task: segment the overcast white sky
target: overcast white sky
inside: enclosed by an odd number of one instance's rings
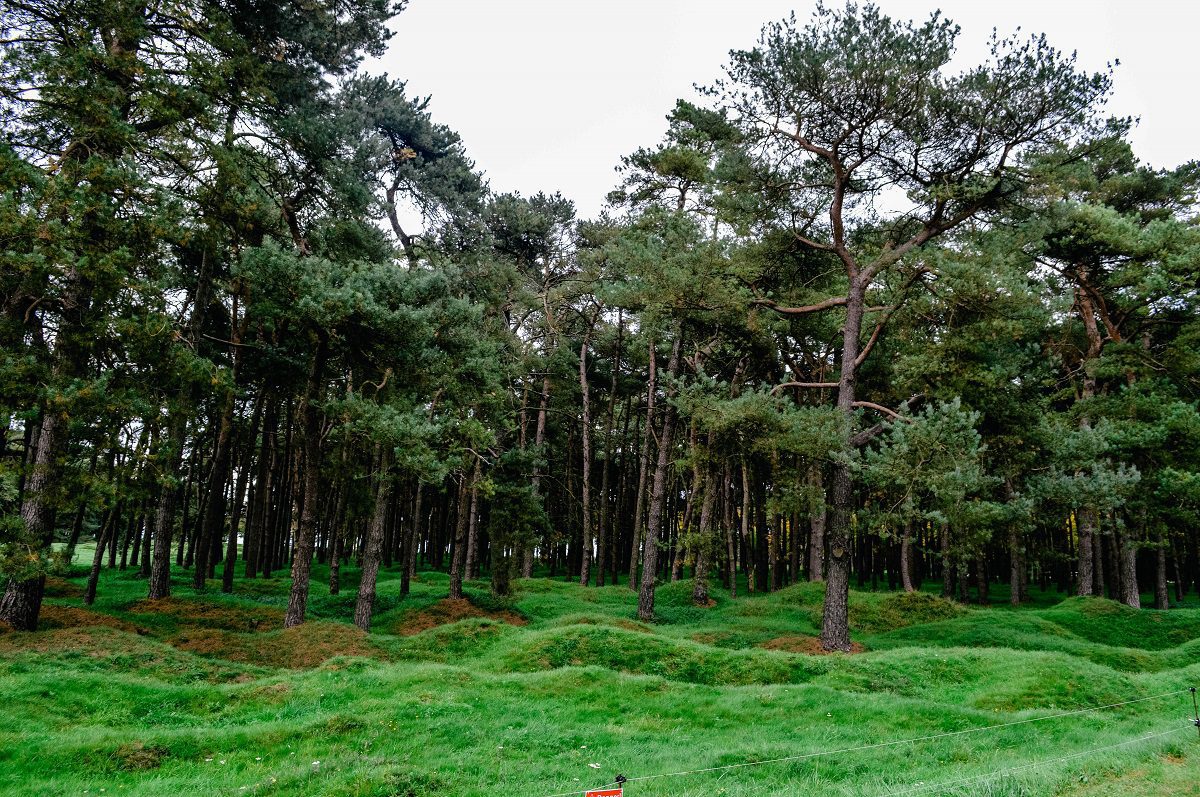
[[[614,169],[623,154],[657,143],[666,129],[665,116],[678,97],[695,98],[693,84],[706,84],[719,76],[729,50],[753,47],[763,23],[781,19],[794,9],[800,21],[810,16],[814,3],[801,0],[413,0],[396,20],[388,54],[367,67],[407,81],[410,96],[432,95],[432,117],[460,132],[469,151],[496,191],[560,191],[575,202],[582,217],[594,216],[617,181]],[[1046,33],[1054,47],[1077,51],[1082,67],[1096,70],[1118,58],[1111,112],[1142,118],[1132,140],[1141,159],[1155,166],[1172,166],[1200,156],[1197,34],[1200,30],[1200,4],[1178,0],[1006,0],[997,3],[966,0],[880,0],[879,5],[893,17],[923,19],[937,7],[961,26],[957,58],[969,65],[983,59],[990,30]]]

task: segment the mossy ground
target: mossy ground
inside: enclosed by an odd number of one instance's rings
[[[0,795],[307,795],[393,797],[512,794],[536,797],[604,784],[618,773],[633,777],[744,763],[958,731],[1166,693],[1200,683],[1200,608],[1134,612],[1111,602],[1036,593],[1032,608],[961,607],[927,594],[852,593],[855,655],[812,655],[820,617],[822,586],[802,583],[773,594],[733,597],[716,588],[710,608],[691,607],[689,581],[663,586],[655,624],[636,622],[634,594],[624,585],[585,589],[561,580],[520,581],[518,596],[503,604],[488,597],[485,582],[468,583],[468,602],[447,603],[447,575],[423,571],[402,601],[396,571],[382,573],[374,632],[366,635],[351,626],[357,572],[342,568],[343,594],[328,596],[317,567],[307,625],[282,631],[287,578],[237,582],[234,595],[191,590],[189,573],[179,572],[172,600],[144,602],[145,583],[130,573],[104,573],[95,607],[81,607],[82,569],[51,582],[41,630],[33,633],[0,632]],[[629,797],[796,794],[854,796],[909,794],[1007,797],[1198,794],[1200,742],[1188,726],[1190,695],[1178,694],[1105,711],[862,751],[632,783]],[[1084,755],[1078,754],[1176,728],[1167,736]],[[1052,762],[995,779],[989,773],[1041,761]]]

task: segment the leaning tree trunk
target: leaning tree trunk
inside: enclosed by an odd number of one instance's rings
[[[320,398],[326,352],[326,341],[323,335],[318,340],[306,387],[302,410],[304,482],[304,498],[294,547],[291,574],[292,580],[284,627],[292,627],[302,624],[305,618],[315,538],[320,482],[320,425],[321,415],[318,403]]]
[[[658,549],[661,532],[663,511],[666,499],[666,487],[676,415],[674,407],[668,402],[664,417],[652,490],[644,546],[642,574],[638,600],[638,617],[647,622],[653,619]],[[668,372],[672,380],[678,375],[682,332],[677,324],[671,357],[668,364]]]

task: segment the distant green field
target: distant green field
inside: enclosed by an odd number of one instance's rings
[[[425,571],[402,601],[397,571],[383,572],[374,632],[366,636],[350,625],[358,571],[344,567],[342,594],[331,597],[319,582],[328,572],[317,567],[308,625],[282,632],[287,578],[238,582],[233,596],[222,595],[216,582],[200,597],[179,571],[173,599],[157,606],[144,605],[145,584],[132,573],[104,572],[97,605],[85,611],[79,595],[91,553],[82,549],[69,578],[51,580],[41,631],[0,634],[0,795],[306,795],[396,797],[505,794],[538,797],[603,785],[620,773],[632,779],[714,767],[714,771],[630,782],[629,797],[724,795],[988,795],[992,797],[1200,794],[1200,750],[1187,688],[1200,682],[1200,608],[1137,612],[1107,601],[1037,594],[1031,609],[961,607],[926,594],[852,593],[852,623],[862,654],[811,656],[820,619],[821,585],[797,585],[773,594],[738,597],[716,589],[711,609],[690,606],[690,581],[661,587],[656,625],[636,623],[634,595],[625,585],[586,589],[556,579],[525,580],[511,604],[492,601],[483,582],[468,583],[469,603],[446,604],[447,575]],[[1132,700],[1131,705],[907,743],[888,743],[982,728]],[[869,749],[799,758],[812,753],[859,747]]]

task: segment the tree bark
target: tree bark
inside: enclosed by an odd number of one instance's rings
[[[1082,596],[1089,596],[1093,594],[1094,582],[1094,556],[1093,547],[1095,540],[1096,523],[1094,510],[1089,507],[1085,507],[1076,512],[1075,518],[1077,527],[1078,545],[1078,572],[1077,595]]]
[[[1141,608],[1140,592],[1137,579],[1136,564],[1138,546],[1132,535],[1127,529],[1120,533],[1120,540],[1121,602],[1128,606],[1135,608]]]
[[[47,411],[43,417],[36,450],[32,462],[32,470],[26,480],[20,515],[27,535],[44,549],[52,540],[54,520],[53,496],[60,478],[61,465],[59,461],[65,441],[65,421],[57,412]],[[3,596],[0,600],[0,619],[18,630],[32,631],[36,629],[44,592],[45,574],[22,580],[9,579]]]
[[[708,555],[712,545],[712,527],[716,489],[713,464],[708,464],[705,468],[704,492],[699,525],[699,537],[696,548],[695,571],[693,581],[693,591],[692,598],[694,605],[704,607],[709,604],[708,576]]]
[[[655,343],[652,339],[649,345],[649,361],[647,395],[647,409],[641,449],[639,459],[639,472],[635,504],[635,511],[632,526],[632,538],[629,577],[629,586],[633,591],[638,591],[638,567],[640,556],[643,525],[644,500],[646,493],[648,466],[651,446],[654,416],[656,383],[656,356]]]
[[[320,425],[321,413],[319,403],[328,343],[322,333],[318,339],[306,387],[302,411],[304,482],[304,495],[293,555],[291,573],[292,581],[284,624],[285,628],[302,624],[305,619],[314,546],[320,484]]]
[[[391,499],[393,480],[388,472],[389,458],[386,447],[381,445],[379,473],[379,479],[373,511],[362,559],[362,569],[354,616],[355,625],[364,631],[370,631],[372,614],[376,596],[376,586],[388,511]]]
[[[653,620],[658,548],[661,532],[663,511],[666,500],[666,487],[676,415],[674,408],[669,402],[665,410],[646,529],[641,580],[638,599],[638,618],[647,622]],[[677,324],[674,344],[668,366],[668,372],[672,380],[678,375],[682,334],[681,327]]]
[[[912,520],[907,520],[904,525],[901,538],[900,561],[900,573],[903,590],[907,593],[915,592],[911,571],[911,553],[912,531],[913,524]]]
[[[829,559],[827,566],[825,600],[822,624],[821,643],[824,650],[849,652],[851,646],[848,621],[848,599],[850,568],[851,503],[853,496],[853,483],[848,458],[841,458],[834,464],[829,530]],[[852,275],[846,303],[846,315],[843,332],[837,407],[845,415],[847,428],[852,424],[856,391],[856,372],[865,296],[865,286],[861,284],[858,275]]]
[[[470,478],[464,473],[459,484],[453,556],[451,563],[449,598],[455,600],[463,598],[463,574],[465,559],[465,541],[470,488]]]
[[[1164,533],[1160,531],[1156,554],[1156,595],[1155,608],[1161,610],[1169,610],[1169,598],[1167,578],[1167,556],[1168,548]]]
[[[591,434],[590,393],[587,375],[587,352],[593,327],[590,324],[580,349],[579,362],[579,378],[581,393],[581,404],[582,420],[581,425],[582,471],[581,501],[582,517],[582,543],[581,550],[580,583],[583,587],[589,585],[593,543],[591,520]]]

